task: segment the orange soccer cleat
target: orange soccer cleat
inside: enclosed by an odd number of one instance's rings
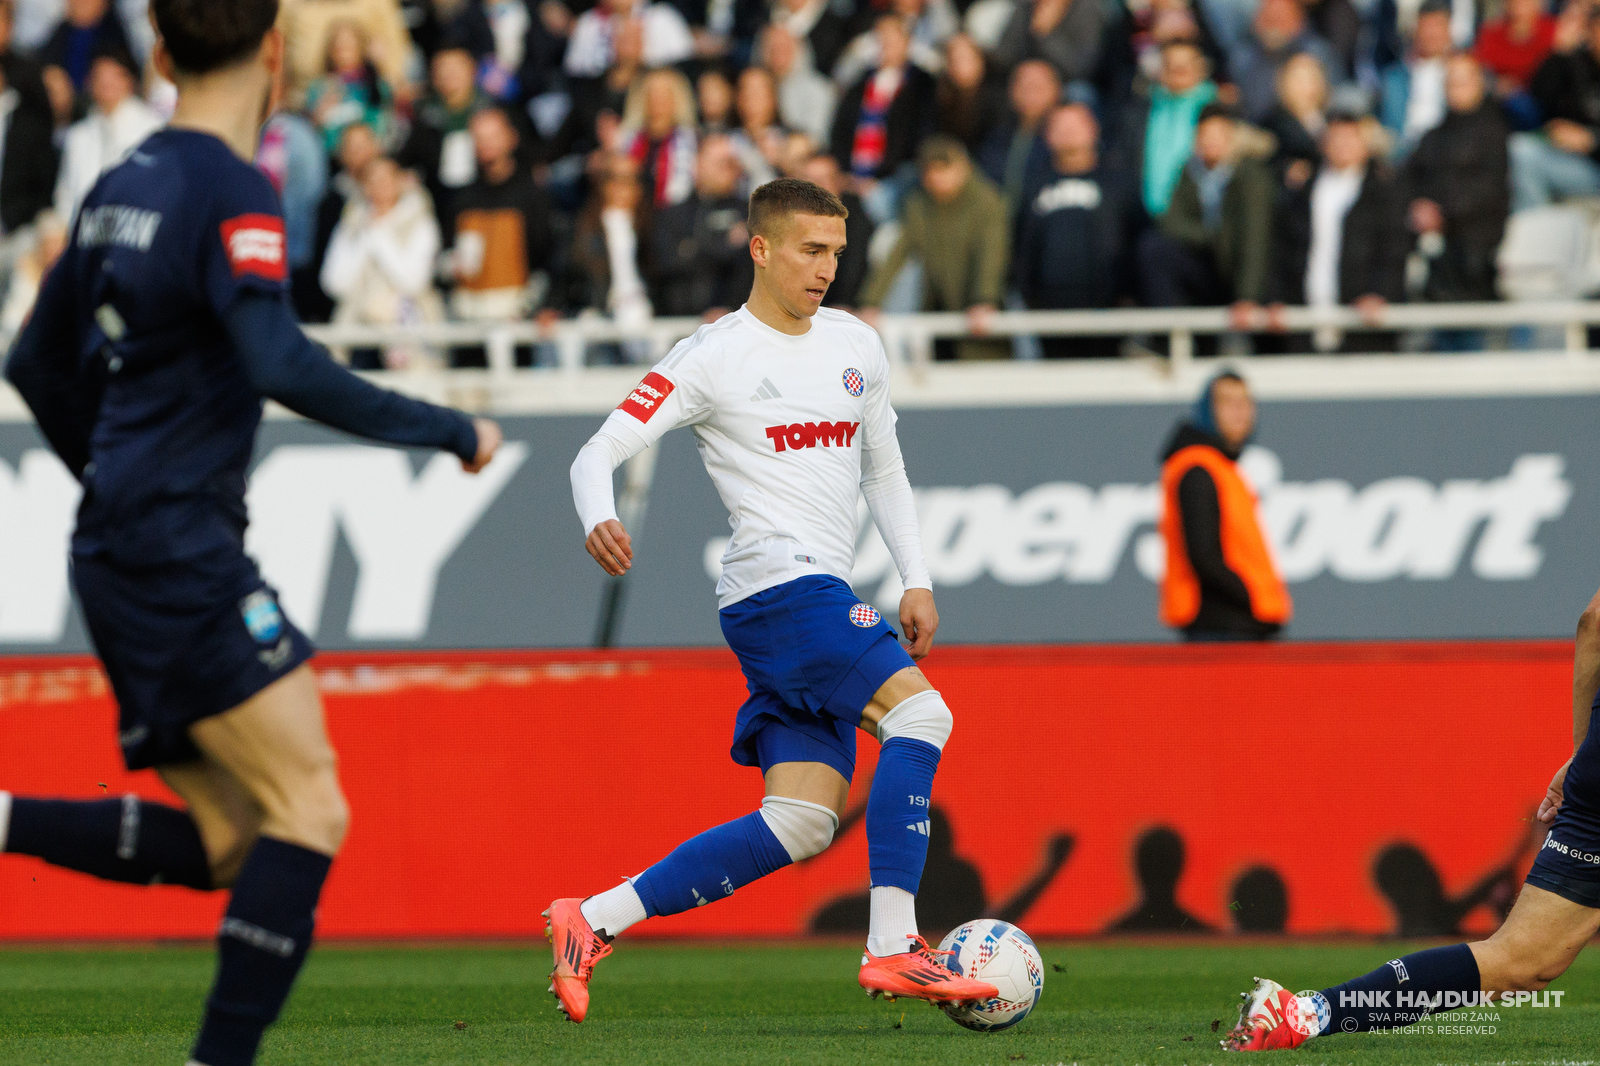
[[[1321,1028],[1315,1007],[1276,983],[1267,979],[1255,978],[1251,991],[1240,994],[1243,1001],[1238,1024],[1220,1044],[1225,1051],[1266,1051],[1298,1048]]]
[[[542,915],[547,918],[546,935],[552,944],[555,964],[548,991],[556,997],[559,1009],[572,1023],[581,1023],[585,1018],[589,1001],[588,983],[596,962],[611,953],[612,949],[608,940],[595,933],[581,913],[582,900],[578,898],[565,898],[554,901]]]
[[[938,1004],[979,1002],[997,997],[999,993],[995,985],[966,978],[950,969],[942,960],[951,953],[933,949],[920,937],[915,937],[910,952],[880,958],[864,951],[858,982],[872,998],[882,995],[891,1001],[899,997],[922,999]]]

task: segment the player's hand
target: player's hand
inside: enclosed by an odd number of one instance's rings
[[[931,590],[924,589],[909,589],[904,592],[900,607],[900,622],[902,631],[911,643],[908,651],[913,660],[920,661],[929,654],[939,623],[938,615]]]
[[[1539,822],[1547,824],[1553,822],[1564,798],[1564,781],[1572,761],[1570,757],[1556,773],[1537,811],[1537,818]]]
[[[631,538],[620,521],[613,519],[598,524],[588,535],[585,546],[589,553],[610,576],[621,576],[631,569],[632,557]]]
[[[470,474],[477,474],[487,466],[503,441],[503,434],[497,423],[492,420],[481,418],[475,418],[473,423],[478,443],[476,455],[472,461],[462,461],[463,469]]]

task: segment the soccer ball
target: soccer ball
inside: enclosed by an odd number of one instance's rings
[[[951,953],[945,957],[946,966],[961,976],[994,984],[1000,996],[972,1006],[947,1005],[942,1008],[958,1024],[975,1031],[996,1031],[1015,1026],[1032,1011],[1042,992],[1044,973],[1042,959],[1032,940],[1019,928],[1001,920],[979,919],[956,928],[944,937],[939,949]]]

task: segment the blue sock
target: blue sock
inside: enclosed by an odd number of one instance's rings
[[[940,750],[925,741],[895,736],[882,745],[865,815],[872,887],[895,886],[913,894],[918,891],[928,849],[932,784],[940,758]]]
[[[261,837],[247,857],[235,881],[232,897],[218,933],[219,966],[201,1030],[191,1057],[205,1066],[250,1066],[266,1028],[276,1019],[311,946],[317,901],[332,861],[327,855],[271,838]]]
[[[1389,962],[1367,975],[1323,991],[1331,1010],[1331,1020],[1322,1033],[1357,1032],[1408,1025],[1435,1011],[1477,1005],[1480,992],[1480,973],[1469,945],[1460,944],[1413,953]]]
[[[209,863],[196,827],[189,814],[130,794],[122,798],[87,801],[47,800],[13,797],[9,827],[5,835],[5,851],[38,857],[49,863],[111,881],[144,885],[162,883],[209,891],[213,886]]]
[[[633,885],[650,917],[674,914],[721,899],[740,888],[789,864],[792,860],[758,811],[703,832],[687,841],[635,879]]]

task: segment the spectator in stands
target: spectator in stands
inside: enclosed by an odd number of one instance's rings
[[[731,134],[731,141],[751,187],[764,184],[777,176],[788,132],[779,122],[777,87],[772,72],[763,67],[751,66],[741,72],[736,83],[736,109],[739,125]]]
[[[1102,161],[1098,152],[1099,128],[1091,110],[1083,104],[1069,104],[1056,109],[1047,122],[1045,139],[1051,155],[1047,173],[1032,185],[1018,230],[1019,235],[1013,269],[1018,289],[1029,309],[1087,309],[1111,307],[1126,290],[1131,256],[1139,219],[1137,190],[1131,177]],[[1116,355],[1120,343],[1115,337],[1048,337],[1040,340],[1045,357]]]
[[[1182,40],[1170,42],[1162,48],[1161,78],[1151,89],[1148,100],[1134,102],[1124,120],[1120,159],[1130,172],[1140,176],[1143,205],[1151,218],[1158,218],[1166,209],[1172,191],[1192,150],[1195,126],[1202,109],[1217,97],[1217,87],[1209,78],[1208,63],[1196,43]]]
[[[1160,78],[1163,46],[1172,40],[1194,40],[1210,64],[1214,77],[1220,82],[1226,81],[1226,57],[1211,28],[1204,9],[1191,6],[1190,0],[1146,0],[1143,4],[1129,5],[1130,41],[1135,60],[1137,75],[1142,81],[1152,82]]]
[[[1297,0],[1261,0],[1249,33],[1229,53],[1229,70],[1239,94],[1239,105],[1246,121],[1260,123],[1275,101],[1278,72],[1291,56],[1304,52],[1315,54],[1334,81],[1342,81],[1347,75],[1327,42],[1316,35],[1307,24],[1305,12]]]
[[[18,106],[26,106],[47,117],[51,114],[50,99],[43,82],[43,70],[36,58],[19,50],[14,43],[15,13],[15,0],[0,0],[0,72],[6,87],[17,91],[20,97]]]
[[[1359,44],[1362,31],[1362,20],[1351,0],[1302,0],[1306,11],[1307,24],[1310,31],[1327,44],[1337,60],[1337,69],[1347,77],[1355,71]]]
[[[868,21],[875,12],[897,15],[908,34],[907,52],[910,63],[935,76],[943,69],[945,41],[959,30],[959,17],[951,0],[888,0],[884,4],[863,4]],[[883,65],[880,36],[870,31],[861,33],[852,40],[835,65],[831,75],[840,86],[849,86],[865,74]]]
[[[778,0],[773,7],[772,25],[782,26],[793,36],[809,45],[816,71],[831,76],[838,61],[850,39],[850,30],[847,18],[834,10],[830,0]]]
[[[20,238],[26,245],[12,264],[6,297],[0,309],[0,330],[13,337],[21,330],[32,310],[43,280],[65,249],[68,237],[67,223],[51,209],[45,208],[28,224],[20,228]],[[8,227],[7,237],[13,233]]]
[[[53,139],[53,122],[48,108],[36,97],[31,98],[8,80],[12,65],[0,63],[0,238],[8,238],[31,223],[52,203],[57,179],[58,156]]]
[[[523,317],[540,304],[553,250],[550,201],[517,162],[518,132],[508,115],[498,107],[488,107],[473,114],[469,127],[475,145],[478,178],[456,195],[448,263],[453,282],[452,310],[457,318],[468,321],[512,321]]]
[[[623,114],[630,89],[645,74],[643,28],[641,19],[627,18],[615,22],[612,42],[613,61],[600,77],[569,79],[570,111],[553,143],[547,146],[547,158],[556,159],[571,156],[586,156],[600,147],[597,132],[601,114],[616,116]]]
[[[1140,242],[1139,263],[1148,305],[1158,307],[1231,305],[1234,329],[1247,332],[1256,323],[1260,304],[1265,300],[1272,249],[1274,178],[1266,164],[1242,152],[1234,117],[1225,107],[1213,104],[1202,112],[1193,151],[1166,212]]]
[[[335,23],[348,22],[358,25],[367,44],[367,53],[391,91],[405,97],[409,95],[407,70],[412,46],[396,0],[280,0],[278,27],[284,32],[287,51],[288,96],[291,102],[301,101],[312,84],[326,73],[329,38]]]
[[[335,22],[329,26],[324,74],[307,88],[306,107],[322,135],[328,152],[336,151],[343,128],[355,122],[364,123],[374,130],[383,144],[389,144],[395,131],[392,91],[379,75],[377,68],[371,60],[365,32],[359,23],[347,20]]]
[[[735,123],[733,86],[726,73],[719,68],[710,67],[701,73],[696,82],[696,95],[699,118],[699,132],[703,135],[728,132]]]
[[[1190,418],[1179,424],[1163,450],[1161,532],[1166,548],[1166,564],[1161,584],[1160,611],[1162,623],[1181,631],[1185,640],[1199,642],[1266,640],[1276,637],[1292,614],[1292,602],[1260,523],[1255,492],[1235,467],[1239,456],[1255,432],[1256,408],[1248,386],[1236,372],[1226,370],[1209,381]]]
[[[1321,307],[1353,305],[1370,324],[1377,325],[1387,304],[1404,298],[1405,262],[1412,243],[1399,187],[1382,163],[1373,160],[1369,133],[1360,117],[1347,113],[1330,114],[1322,140],[1323,158],[1315,177],[1281,204],[1275,228],[1275,265],[1271,275],[1279,302]],[[1373,347],[1384,347],[1391,338],[1342,339],[1335,330],[1318,330],[1311,339],[1318,349]]]
[[[874,182],[895,176],[897,170],[915,158],[917,147],[936,125],[936,86],[930,74],[909,62],[909,35],[899,15],[884,15],[877,20],[875,31],[879,41],[880,67],[860,79],[843,94],[836,110],[831,139],[832,154],[850,170],[864,194]]]
[[[1383,71],[1383,92],[1380,119],[1396,138],[1395,157],[1405,158],[1423,135],[1443,120],[1447,107],[1445,100],[1445,64],[1452,50],[1451,31],[1451,11],[1449,0],[1424,0],[1418,12],[1410,48],[1405,58]]]
[[[480,85],[491,98],[515,104],[533,96],[557,88],[559,70],[568,35],[573,25],[573,15],[564,3],[533,0],[468,0],[445,28],[446,34],[466,45],[481,68]]]
[[[1530,90],[1545,119],[1542,133],[1516,133],[1511,142],[1513,210],[1521,210],[1571,196],[1586,196],[1600,193],[1600,47],[1600,17],[1591,18],[1587,4],[1574,1],[1560,16],[1553,51],[1535,73]]]
[[[1449,60],[1446,87],[1449,111],[1442,123],[1425,135],[1408,161],[1403,177],[1412,230],[1419,235],[1419,248],[1428,259],[1429,271],[1424,293],[1427,299],[1437,301],[1486,301],[1496,299],[1496,254],[1505,232],[1510,203],[1507,150],[1507,127],[1500,107],[1486,97],[1483,71],[1471,54],[1461,53]]]
[[[317,131],[305,116],[281,107],[265,124],[256,157],[256,165],[271,181],[281,200],[286,231],[286,247],[292,292],[296,284],[316,284],[319,267],[318,218],[320,207],[326,195],[329,177],[329,160]]]
[[[668,3],[645,0],[602,0],[599,4],[580,15],[573,26],[565,54],[564,69],[573,78],[599,78],[615,60],[614,43],[618,24],[627,20],[638,20],[643,47],[643,60],[646,67],[653,68],[683,62],[693,54],[694,41],[688,25],[678,10]]]
[[[1553,49],[1557,20],[1546,11],[1543,0],[1506,0],[1502,16],[1485,24],[1480,31],[1475,48],[1475,53],[1489,78],[1493,97],[1500,102],[1513,129],[1520,131],[1536,129],[1540,123],[1540,111],[1529,89],[1533,75]]]
[[[62,217],[71,220],[80,202],[101,174],[115,165],[162,124],[159,116],[136,94],[138,74],[126,52],[111,52],[98,55],[91,65],[88,92],[92,104],[87,116],[67,130],[55,195],[54,209]]]
[[[641,234],[646,231],[648,205],[636,164],[626,156],[612,153],[603,162],[601,174],[590,200],[577,221],[573,253],[575,303],[580,307],[608,311],[616,322],[625,327],[636,327],[648,322],[653,312],[643,278]]]
[[[432,284],[433,270],[440,248],[440,232],[425,193],[415,187],[392,160],[380,157],[365,168],[361,198],[352,202],[335,229],[321,273],[322,287],[337,303],[332,321],[343,324],[409,326],[443,320],[443,307]],[[415,346],[395,345],[383,352],[382,365],[397,370],[430,363],[434,359]]]
[[[1278,100],[1264,118],[1262,127],[1275,138],[1272,166],[1279,183],[1292,190],[1300,189],[1310,177],[1320,156],[1320,140],[1325,124],[1329,100],[1329,88],[1323,66],[1313,55],[1302,53],[1290,58],[1279,72]]]
[[[744,176],[737,151],[729,135],[717,134],[701,140],[698,153],[695,192],[683,202],[655,212],[651,223],[649,265],[652,303],[657,314],[718,317],[740,306],[748,295],[754,278],[746,223],[748,198],[737,195]]]
[[[879,308],[909,261],[921,264],[920,311],[967,311],[970,331],[980,337],[987,332],[989,320],[1003,298],[1009,257],[1008,228],[1003,197],[988,180],[976,172],[959,140],[938,133],[925,140],[918,154],[921,183],[906,197],[901,236],[885,260],[876,267],[860,297],[866,308]],[[967,339],[954,346],[953,353],[963,359],[1004,357],[1010,353],[1010,343]],[[936,349],[941,358],[951,354],[951,346],[942,343]]]
[[[124,54],[135,68],[128,33],[120,17],[108,0],[67,0],[62,20],[39,53],[46,67],[64,72],[75,93],[84,93],[89,90],[91,71],[96,55]]]
[[[971,155],[976,156],[987,137],[1006,124],[1007,106],[1004,91],[999,83],[989,76],[984,54],[969,34],[961,33],[951,37],[947,43],[945,69],[937,83],[938,130],[960,139]]]
[[[305,322],[327,322],[335,306],[320,286],[320,274],[334,230],[350,204],[361,197],[361,186],[368,166],[383,155],[375,133],[363,124],[357,123],[345,128],[335,160],[337,164],[317,211],[315,251],[306,268],[292,276],[292,296],[298,313]]]
[[[868,252],[876,228],[857,195],[846,187],[845,177],[837,161],[828,154],[816,154],[801,166],[798,176],[817,184],[840,198],[849,213],[846,219],[846,248],[838,264],[834,280],[824,300],[824,306],[847,309],[856,307],[869,270]]]
[[[1108,10],[1106,6],[1093,0],[1019,0],[1013,14],[992,54],[994,63],[1007,71],[1026,59],[1042,59],[1050,63],[1063,83],[1087,85],[1094,76],[1101,52],[1101,46]]]
[[[778,121],[785,128],[806,133],[815,144],[825,144],[830,134],[837,93],[833,82],[813,68],[809,47],[782,25],[773,25],[764,30],[761,37],[761,61],[776,81]]]
[[[1008,216],[1015,220],[1020,210],[1024,189],[1030,174],[1037,172],[1046,165],[1048,151],[1041,136],[1044,122],[1060,101],[1062,87],[1053,67],[1042,60],[1025,60],[1011,74],[1009,94],[1010,117],[985,138],[978,155],[980,168],[1002,191],[1008,206]]]
[[[686,78],[675,70],[659,68],[646,75],[629,91],[619,134],[620,148],[636,163],[646,194],[646,208],[658,208],[681,202],[690,195],[694,185],[696,116],[692,91]]]
[[[451,43],[436,53],[431,63],[431,91],[416,112],[410,133],[395,160],[403,167],[420,175],[441,225],[451,214],[450,201],[456,192],[477,180],[476,151],[469,127],[472,115],[490,104],[475,82],[476,64],[469,50]]]

